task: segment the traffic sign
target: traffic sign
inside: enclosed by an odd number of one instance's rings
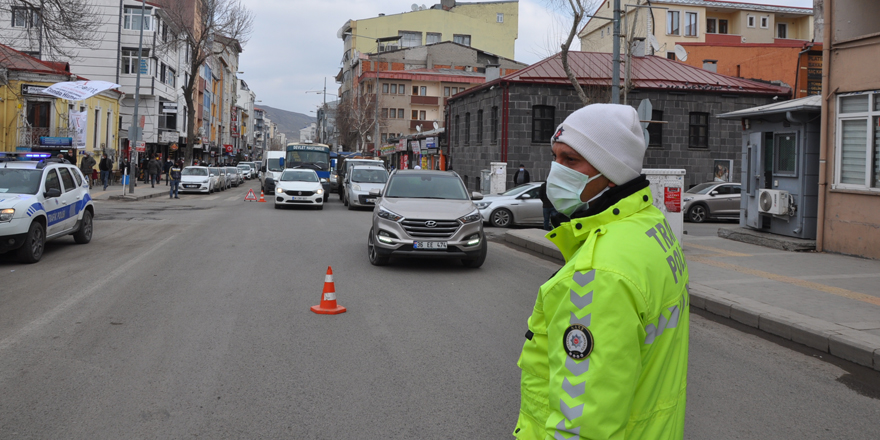
[[[227,144],[225,144],[224,147],[226,152],[228,153],[232,153],[233,151],[233,145]]]
[[[146,142],[144,141],[135,141],[135,147],[136,151],[141,153],[144,152],[145,152]]]
[[[245,198],[245,201],[257,201],[257,199],[255,193],[253,189],[250,189]]]

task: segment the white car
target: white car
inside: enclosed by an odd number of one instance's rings
[[[297,205],[312,206],[319,210],[323,209],[324,199],[324,190],[317,174],[315,170],[307,169],[286,169],[281,172],[278,180],[275,184],[275,208],[279,210],[282,206],[289,205]]]
[[[50,160],[44,161],[16,161],[0,163],[0,253],[16,250],[18,259],[24,263],[35,263],[42,259],[45,241],[72,234],[76,243],[83,244],[90,242],[93,231],[94,206],[89,191],[89,183],[75,166]]]
[[[191,166],[184,168],[181,172],[181,181],[179,185],[179,192],[198,192],[213,193],[217,181],[215,176],[211,176],[208,168],[200,166]]]
[[[212,180],[213,185],[213,191],[225,191],[227,187],[225,176],[219,168],[211,166],[207,168]]]
[[[388,174],[384,167],[378,166],[357,165],[349,170],[344,184],[345,192],[343,203],[350,210],[360,207],[374,207],[377,197],[370,194],[371,190],[383,190],[388,179]]]
[[[482,200],[475,203],[479,210],[484,221],[494,227],[510,227],[516,224],[521,225],[531,224],[536,225],[543,225],[543,204],[540,198],[540,187],[543,182],[533,182],[517,186],[501,194],[484,196]]]
[[[252,174],[253,170],[250,165],[246,164],[239,164],[237,167],[240,171],[242,175],[245,180],[249,180],[253,178]]]

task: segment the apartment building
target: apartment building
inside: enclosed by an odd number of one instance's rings
[[[358,73],[353,71],[353,61],[359,60],[362,54],[377,53],[450,41],[464,46],[476,48],[498,56],[513,59],[515,42],[518,36],[518,1],[498,1],[459,3],[454,0],[444,0],[430,7],[415,5],[410,12],[387,15],[381,13],[376,17],[357,20],[349,20],[337,31],[337,37],[343,40],[342,68],[339,74],[340,91],[339,96],[344,100],[355,84]],[[379,41],[390,37],[399,39],[388,41]]]
[[[623,0],[621,6],[623,34],[627,28],[631,34],[622,39],[622,53],[626,50],[627,41],[633,41],[633,54],[651,54],[665,57],[726,75],[768,81],[776,81],[782,85],[794,88],[806,74],[801,67],[808,63],[800,53],[812,50],[815,57],[821,53],[821,45],[813,48],[813,8],[805,8],[709,0],[659,0],[649,2],[653,8],[635,7],[637,3],[646,6],[645,1]],[[613,21],[593,17],[579,33],[582,50],[611,53],[613,44]],[[594,14],[600,17],[613,17],[613,0],[605,0]]]
[[[256,98],[255,92],[252,91],[244,80],[239,80],[236,104],[237,111],[239,115],[239,121],[240,131],[239,144],[248,158],[254,157],[255,137],[255,123],[254,106]]]

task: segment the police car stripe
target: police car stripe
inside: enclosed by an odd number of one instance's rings
[[[572,385],[568,378],[566,377],[563,382],[562,387],[565,392],[573,398],[577,398],[585,393],[585,388],[586,382],[583,382],[577,385]]]

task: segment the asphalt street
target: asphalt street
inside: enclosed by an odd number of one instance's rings
[[[139,202],[98,202],[93,242],[77,246],[70,237],[50,242],[41,263],[21,266],[8,254],[0,257],[0,439],[174,438],[419,439],[510,439],[519,406],[519,370],[516,363],[538,287],[559,265],[492,241],[486,263],[479,269],[465,269],[456,262],[421,260],[396,261],[389,267],[371,267],[365,254],[371,211],[349,211],[333,196],[323,211],[273,208],[272,203],[243,202],[247,188],[260,186],[254,181],[241,188],[210,195],[184,195],[179,201],[160,197]],[[799,349],[793,349],[771,338],[694,314],[692,324],[686,439],[875,439],[880,410],[880,373]],[[335,316],[315,315],[308,309],[319,302],[327,266],[333,267],[337,299],[349,312]]]

